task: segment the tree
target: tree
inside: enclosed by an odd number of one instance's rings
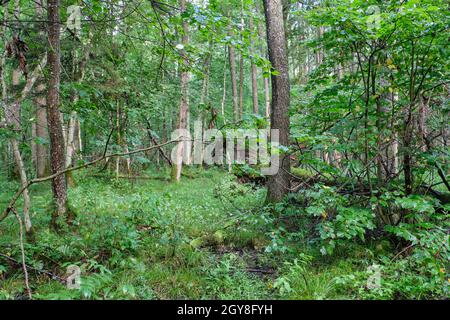
[[[253,113],[255,114],[259,114],[258,90],[257,71],[257,67],[252,56],[251,67],[251,75],[252,91]],[[252,34],[254,27],[254,19],[252,14],[250,14],[249,22],[250,34],[250,55],[253,56],[254,52],[254,41],[252,35]]]
[[[60,0],[48,0],[47,6],[48,18],[48,41],[49,45],[48,52],[48,58],[49,74],[47,100],[47,117],[50,142],[51,168],[52,174],[59,172],[65,169],[65,148],[62,124],[61,125],[60,104],[60,38]],[[65,175],[60,175],[52,179],[52,189],[55,206],[52,217],[52,225],[57,227],[57,218],[67,213],[67,187]]]
[[[46,85],[45,80],[42,73],[35,85],[35,103],[36,109],[35,113],[36,117],[36,122],[34,125],[34,136],[37,141],[35,144],[35,156],[34,162],[36,169],[36,173],[37,177],[45,177],[49,172],[49,162],[48,149],[44,142],[48,140],[47,122]],[[37,20],[44,20],[44,9],[43,1],[41,0],[35,2],[35,11]],[[45,33],[45,23],[40,22],[35,25],[39,29],[38,34],[39,39],[45,39],[47,35]],[[46,51],[42,55],[47,56]]]
[[[264,92],[265,110],[265,114],[266,118],[270,118],[270,106],[271,102],[270,100],[269,77],[265,77],[263,78],[264,86]],[[266,56],[266,53],[264,53],[262,42],[261,40],[264,38],[264,28],[263,24],[258,22],[257,26],[258,36],[260,39],[260,43],[259,50],[261,55]],[[255,7],[256,9],[256,14],[260,15],[260,6],[259,1],[255,1],[256,5]]]
[[[236,75],[236,64],[235,49],[233,44],[228,45],[228,53],[230,68],[231,85],[232,91],[233,113],[235,122],[239,121],[240,117],[239,105],[238,96],[237,80]],[[230,30],[229,32],[229,36],[230,38],[233,34]]]
[[[178,123],[178,129],[187,129],[188,127],[189,101],[188,98],[189,81],[190,75],[188,70],[189,64],[188,58],[185,49],[189,42],[189,27],[182,14],[186,11],[186,0],[180,0],[179,2],[182,19],[182,32],[183,30],[182,39],[182,43],[184,49],[180,50],[183,61],[181,76],[181,96],[179,108]],[[186,151],[185,148],[187,144],[185,141],[182,141],[177,144],[176,151],[176,160],[173,167],[172,175],[172,179],[177,182],[180,181],[182,168],[183,159],[183,155]],[[184,136],[180,138],[184,140]]]
[[[26,96],[31,89],[36,79],[36,72],[28,80],[21,94],[19,91],[21,76],[26,70],[24,52],[25,51],[21,46],[21,41],[19,37],[19,33],[20,25],[19,20],[20,10],[19,1],[14,1],[14,19],[16,23],[11,43],[6,40],[6,22],[8,18],[8,3],[4,4],[4,26],[2,33],[5,39],[5,51],[3,55],[1,64],[2,94],[3,105],[6,125],[15,131],[9,140],[12,150],[15,163],[19,172],[20,179],[22,186],[26,186],[28,181],[25,164],[24,163],[17,136],[22,130],[20,121],[21,109],[21,98]],[[13,69],[12,76],[12,84],[13,94],[15,98],[11,104],[8,100],[6,81],[6,56],[11,56],[19,61],[19,67]],[[23,208],[24,221],[27,233],[31,233],[32,229],[31,219],[29,215],[30,201],[29,191],[26,187],[23,194],[24,203]]]
[[[287,50],[283,18],[283,6],[281,0],[264,0],[269,58],[274,70],[272,74],[271,128],[279,131],[279,142],[281,146],[289,146],[289,131],[290,121],[288,112],[290,101],[290,89]],[[270,202],[280,201],[286,195],[290,188],[290,158],[285,154],[280,152],[280,167],[278,173],[269,178],[267,200]]]

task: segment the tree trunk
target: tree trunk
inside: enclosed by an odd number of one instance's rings
[[[239,58],[239,119],[240,121],[243,117],[244,101],[243,102],[244,96],[244,60],[243,51],[241,50]],[[242,0],[241,1],[241,22],[240,31],[241,42],[243,43],[244,41],[243,36],[245,23],[244,20],[244,5]]]
[[[427,127],[426,124],[428,112],[429,99],[428,100],[424,97],[422,95],[419,99],[419,111],[418,122],[419,140],[421,143],[420,150],[421,148],[422,152],[426,152],[427,150],[426,144],[426,140],[428,133]],[[431,96],[430,94],[430,98],[431,100]]]
[[[267,77],[263,77],[264,87],[265,108],[265,115],[269,120],[270,116],[270,110],[271,106],[270,95],[270,91],[269,78]],[[259,23],[258,23],[257,27],[258,31],[258,35],[261,40],[266,36],[264,36],[263,25]],[[257,14],[260,14],[260,8],[259,1],[256,1],[256,10]],[[261,54],[265,56],[262,43],[262,40],[259,49]]]
[[[2,93],[3,105],[6,125],[10,126],[17,134],[21,131],[20,120],[20,96],[18,93],[18,88],[20,84],[21,71],[19,68],[13,70],[12,79],[13,94],[16,98],[14,102],[10,104],[7,97],[7,91],[5,75],[6,61],[6,51],[2,59],[1,71]],[[13,134],[9,141],[12,149],[13,155],[19,174],[22,186],[27,185],[28,181],[25,167],[17,139]],[[23,214],[27,233],[32,233],[32,226],[29,214],[30,200],[28,189],[25,189],[23,193],[24,204],[23,207]],[[6,36],[7,16],[7,2],[4,8],[4,27],[2,31],[2,34],[5,39],[5,48],[7,44]],[[15,1],[14,14],[14,19],[18,21],[20,12],[19,1]],[[18,39],[19,25],[17,21],[15,32],[14,30],[13,38]],[[29,88],[28,82],[23,92]]]
[[[49,81],[47,99],[48,106],[47,109],[47,117],[50,140],[51,170],[53,174],[65,169],[64,138],[59,107],[60,101],[60,11],[60,0],[48,0],[47,8],[48,16],[48,41],[49,45],[48,52],[49,76]],[[55,203],[55,209],[52,216],[52,226],[57,227],[57,218],[67,213],[67,188],[65,175],[56,176],[52,181],[52,190]]]
[[[225,55],[223,71],[223,92],[221,104],[221,113],[223,118],[223,122],[225,126],[227,122],[227,120],[226,122],[225,111],[226,91],[226,75],[227,59],[226,57],[227,53],[226,46],[225,49]]]
[[[281,146],[289,146],[289,128],[290,122],[289,118],[290,90],[287,50],[283,18],[283,11],[282,0],[264,0],[269,58],[273,67],[279,74],[277,75],[272,75],[272,88],[271,129],[279,129],[279,142]],[[267,200],[270,202],[280,201],[288,192],[290,188],[290,158],[285,154],[280,154],[280,167],[279,172],[269,178]]]
[[[228,49],[229,51],[229,56],[230,72],[232,91],[233,113],[235,122],[239,121],[239,112],[238,93],[236,75],[235,49],[233,45],[229,45]],[[230,38],[232,35],[231,31],[230,30],[229,34]]]
[[[36,173],[38,178],[47,176],[50,171],[49,168],[49,160],[47,147],[42,143],[48,140],[47,121],[47,105],[46,101],[45,92],[46,87],[44,83],[39,83],[37,86],[35,91],[36,93],[35,103],[36,107],[36,136],[40,142],[36,144]]]
[[[250,15],[249,23],[250,33],[250,54],[252,58],[251,63],[251,75],[252,87],[253,109],[253,113],[255,114],[259,114],[258,95],[257,71],[256,65],[255,65],[253,57],[254,53],[254,45],[253,36],[254,22],[253,17],[254,16]]]
[[[189,64],[186,52],[182,49],[183,63],[181,75],[181,98],[179,110],[178,129],[187,129],[187,125],[189,109],[188,91],[189,79],[190,77],[188,69],[188,64]],[[173,167],[172,172],[172,181],[179,182],[181,177],[184,149],[186,142],[182,141],[177,144],[176,149],[176,160]],[[182,42],[185,48],[189,43],[189,28],[187,23],[183,18],[182,27],[183,31]],[[186,0],[179,0],[180,9],[181,15],[185,12],[186,8]]]
[[[48,141],[47,120],[47,111],[46,88],[45,80],[42,75],[38,80],[36,85],[35,92],[36,119],[35,134],[36,138],[40,141],[36,145],[36,160],[35,162],[36,174],[38,178],[44,177],[48,175],[50,171],[48,149],[44,142]],[[44,20],[44,8],[42,0],[37,0],[35,6],[36,16],[38,20]],[[45,29],[46,27],[44,23],[39,23],[38,28],[40,29],[39,34],[43,39],[45,36]],[[47,56],[45,52],[43,56]]]

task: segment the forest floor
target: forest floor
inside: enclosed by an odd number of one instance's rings
[[[50,229],[50,185],[35,185],[32,189],[32,217],[35,229],[35,239],[25,244],[30,284],[34,298],[59,299],[173,299],[177,298],[196,299],[350,299],[354,295],[338,287],[339,279],[367,267],[367,260],[372,259],[375,244],[355,245],[338,251],[332,256],[323,257],[312,241],[291,241],[278,248],[274,235],[273,223],[263,208],[266,189],[238,183],[226,173],[213,169],[204,171],[190,170],[178,185],[167,181],[168,172],[162,171],[148,179],[133,180],[92,177],[86,172],[76,178],[78,184],[70,189],[70,205],[77,215],[73,225],[57,232]],[[0,226],[0,298],[13,299],[22,297],[24,293],[24,280],[20,265],[13,260],[20,261],[17,221],[10,216]],[[71,274],[66,272],[71,264],[81,267],[81,290],[66,289],[65,278]],[[0,205],[2,209],[17,187],[16,183],[0,181]]]

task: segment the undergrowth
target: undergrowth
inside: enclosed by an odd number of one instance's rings
[[[35,240],[25,243],[26,257],[34,299],[318,299],[441,298],[447,296],[448,269],[448,236],[436,229],[421,236],[409,226],[403,225],[390,231],[400,237],[415,236],[421,250],[396,256],[396,248],[389,237],[367,237],[367,232],[375,228],[375,222],[368,209],[348,207],[347,200],[333,194],[332,190],[317,188],[275,206],[264,206],[265,188],[241,183],[218,170],[191,169],[179,184],[173,184],[162,178],[168,173],[162,172],[152,180],[132,180],[91,177],[89,171],[74,176],[79,183],[69,191],[70,206],[77,212],[74,224],[56,232],[50,228],[50,185],[33,186],[31,191],[33,207],[31,211],[35,230]],[[0,226],[0,299],[24,299],[24,281],[19,262],[18,231],[15,218],[9,217]],[[80,289],[66,288],[67,271],[75,266],[81,271]],[[18,184],[1,181],[0,205],[4,207]],[[375,266],[381,269],[381,286],[372,288],[368,285]],[[428,255],[426,248],[440,251],[438,260]],[[307,200],[309,204],[307,208],[298,205]],[[339,219],[345,217],[345,226]]]

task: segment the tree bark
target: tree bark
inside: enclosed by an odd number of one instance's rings
[[[257,73],[257,68],[254,62],[253,56],[254,54],[254,43],[252,33],[253,33],[254,25],[254,20],[252,15],[250,15],[249,23],[250,33],[250,54],[252,58],[251,65],[251,77],[252,87],[253,109],[253,113],[255,114],[259,114],[258,92]]]
[[[227,123],[225,115],[225,110],[226,92],[226,79],[227,61],[227,56],[226,58],[227,53],[227,49],[225,46],[225,55],[223,71],[223,92],[221,104],[221,112],[223,119],[224,126]]]
[[[279,74],[277,75],[272,74],[272,94],[271,117],[271,129],[279,129],[279,141],[280,145],[289,146],[289,131],[290,121],[288,112],[290,101],[290,89],[286,39],[285,34],[283,18],[283,9],[282,0],[264,0],[269,58],[273,67]],[[269,178],[267,200],[270,202],[280,201],[288,192],[290,188],[290,160],[288,155],[280,153],[280,167],[279,172]]]
[[[36,107],[36,137],[41,141],[36,144],[36,164],[35,162],[37,178],[43,177],[48,175],[50,171],[49,166],[48,148],[42,143],[48,140],[47,121],[47,105],[46,101],[45,92],[46,87],[43,82],[38,84],[35,91],[36,93],[35,103]]]
[[[35,97],[34,101],[36,108],[36,115],[35,134],[36,138],[40,140],[40,142],[36,144],[36,157],[35,164],[36,174],[38,178],[46,176],[50,173],[49,157],[47,146],[42,142],[48,141],[47,120],[47,114],[46,86],[44,77],[41,75],[37,81],[35,92]],[[44,20],[44,6],[41,0],[37,0],[35,3],[35,9],[37,20]],[[36,27],[40,29],[39,34],[40,38],[44,39],[46,37],[45,32],[46,25],[43,23],[38,23]],[[48,54],[44,51],[44,58]]]
[[[239,113],[238,92],[237,86],[236,71],[235,50],[234,46],[231,43],[228,48],[229,54],[230,73],[232,90],[232,91],[233,113],[235,122],[239,121]],[[229,30],[229,34],[230,38],[232,36],[232,32],[230,31]]]
[[[179,110],[178,125],[178,129],[187,129],[188,123],[189,104],[188,95],[188,88],[190,75],[188,69],[188,59],[185,50],[182,50],[183,62],[182,70],[181,75],[181,98]],[[186,142],[182,141],[177,144],[176,149],[176,160],[173,167],[172,172],[172,180],[179,183],[181,176],[183,159],[183,155],[186,150],[184,150]],[[183,19],[182,25],[183,33],[182,40],[182,44],[186,47],[189,43],[189,28],[187,22]],[[186,0],[179,0],[180,11],[181,15],[185,12],[186,8]]]
[[[431,98],[427,100],[426,97],[421,96],[419,99],[419,108],[418,112],[419,114],[418,119],[418,123],[419,139],[421,143],[421,148],[422,152],[426,152],[427,150],[426,143],[426,139],[428,134],[428,130],[426,125],[429,109],[428,104],[429,106],[429,101]]]
[[[266,118],[270,119],[270,110],[271,106],[270,93],[270,89],[269,78],[267,77],[263,77],[264,88],[265,108],[265,114]],[[262,24],[258,23],[257,27],[258,31],[258,35],[260,39],[264,39],[264,35],[263,26]],[[260,14],[260,8],[259,1],[256,1],[256,10],[257,14]],[[261,40],[261,46],[260,44],[259,50],[262,55],[266,55],[264,53],[262,42]]]
[[[65,159],[63,130],[61,121],[60,106],[60,50],[60,0],[48,0],[47,6],[48,20],[48,41],[49,45],[48,54],[49,76],[47,100],[47,117],[50,140],[51,167],[52,175],[65,169]],[[65,175],[60,175],[52,179],[52,190],[55,203],[55,209],[52,215],[52,226],[57,227],[57,218],[67,213],[67,187]]]
[[[243,51],[241,50],[239,58],[239,120],[241,120],[243,116],[244,102],[244,62]],[[241,41],[242,43],[243,41],[243,35],[245,23],[244,20],[244,5],[242,0],[241,1],[241,24],[240,28],[241,34],[240,33]]]

